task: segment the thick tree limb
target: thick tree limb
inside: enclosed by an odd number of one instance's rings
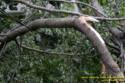
[[[16,37],[26,33],[30,31],[31,31],[41,28],[49,28],[56,27],[54,28],[64,27],[62,28],[67,27],[73,27],[74,23],[73,23],[75,19],[76,18],[69,18],[71,19],[67,18],[61,18],[63,19],[59,18],[52,18],[48,19],[39,19],[31,22],[26,25],[27,26],[22,26],[12,31],[10,31],[4,34],[5,33],[1,34],[0,41],[1,42],[6,42],[4,41],[8,42],[16,38]]]
[[[121,69],[123,73],[125,70],[125,53],[123,45],[124,34],[123,30],[121,30],[118,28],[108,28],[110,33],[112,34],[112,38],[111,38],[113,43],[115,44],[113,45],[117,45],[114,47],[118,47],[118,52],[116,51],[116,56],[120,55],[119,56],[121,57],[119,57],[120,59],[119,63],[120,62]],[[104,17],[105,13],[104,12],[102,7],[99,3],[98,0],[92,0],[92,2],[93,6],[103,13],[104,13],[104,16],[103,14],[101,15],[99,15],[101,14],[97,12],[99,11],[95,11],[96,15],[99,16],[100,16]],[[109,68],[105,69],[108,70],[108,69]],[[113,50],[115,51],[116,49]],[[119,54],[119,53],[120,53],[121,54]]]
[[[73,27],[81,32],[86,35],[88,39],[92,42],[94,46],[97,50],[99,53],[99,55],[101,59],[108,69],[110,69],[111,72],[109,73],[112,74],[114,76],[123,76],[123,74],[120,70],[118,66],[115,62],[111,56],[111,55],[106,46],[105,43],[97,31],[89,25],[87,23],[86,25],[87,17],[85,20],[84,18],[80,16],[80,17],[64,18],[57,18],[43,19],[39,19],[31,22],[26,25],[28,27],[22,26],[12,31],[8,32],[4,34],[1,35],[4,35],[0,37],[0,41],[1,43],[8,42],[14,39],[18,36],[20,36],[30,31],[31,31],[41,28],[71,28]],[[94,20],[92,19],[87,19],[90,20]],[[92,18],[91,16],[90,18]]]

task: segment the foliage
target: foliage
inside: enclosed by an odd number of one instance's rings
[[[91,43],[87,39],[87,38],[80,33],[73,29],[68,28],[64,29],[40,29],[36,31],[32,32],[30,32],[27,34],[17,39],[20,43],[22,40],[22,44],[36,49],[41,49],[44,51],[50,52],[51,53],[40,53],[23,48],[20,47],[13,41],[7,45],[6,50],[0,57],[0,83],[84,83],[82,82],[89,83],[93,83],[98,81],[96,80],[85,80],[80,77],[85,76],[96,76],[100,75],[100,61],[96,50],[92,47]],[[44,46],[37,45],[34,40],[34,37],[40,32],[42,32],[54,37],[56,36],[52,33],[56,34],[57,38],[60,42],[55,43],[56,47],[52,49],[53,48],[46,48],[42,49],[43,47]],[[13,20],[0,18],[0,30],[1,32],[4,28],[9,27],[15,22],[11,21]],[[106,13],[111,16],[115,15],[111,9],[111,5],[109,6],[108,0],[99,0],[102,6],[106,9]],[[101,33],[101,35],[105,38],[110,35],[106,32],[104,32],[105,28],[107,28],[104,23],[100,24],[96,24],[97,28],[96,26],[97,31]],[[72,5],[71,5],[64,3],[61,9],[64,10],[71,10],[73,9]],[[67,15],[60,16],[60,14],[56,15],[52,14],[47,14],[44,16],[49,17],[59,17],[69,16]],[[122,4],[120,4],[120,15],[124,15],[125,12],[121,10],[125,10],[125,6],[124,8]],[[36,14],[36,19],[37,18],[42,15],[43,15],[43,11],[41,15],[41,12]],[[73,54],[71,55],[60,55],[57,53],[62,53]],[[91,0],[80,0],[87,3]],[[112,24],[109,26],[116,26],[113,22],[109,23]],[[35,3],[40,3],[39,0],[33,0],[38,2]],[[52,51],[58,54],[51,54]],[[88,14],[91,14],[92,11],[89,11]],[[48,39],[47,41],[52,41]],[[84,7],[87,8],[89,7]],[[39,42],[42,43],[44,42]]]

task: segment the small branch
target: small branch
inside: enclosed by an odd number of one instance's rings
[[[72,4],[74,8],[75,13],[76,12],[80,12],[79,9],[78,4],[76,3],[72,3]],[[76,2],[76,0],[69,0],[72,2]]]
[[[93,17],[99,20],[106,21],[116,21],[125,20],[125,17],[116,18],[106,17]]]
[[[6,13],[9,15],[15,16],[24,15],[25,12],[21,11],[7,11]],[[0,12],[0,16],[3,17],[5,15],[1,13]]]
[[[29,7],[40,10],[49,12],[54,13],[61,13],[75,15],[79,16],[80,15],[85,15],[77,12],[75,12],[63,10],[52,9],[48,9],[44,7],[39,6],[27,3],[28,2],[16,0],[15,2],[21,3]]]
[[[70,3],[70,4],[73,3],[84,5],[89,7],[93,9],[94,10],[98,11],[98,13],[102,14],[102,12],[101,12],[96,8],[88,4],[83,2],[77,1],[73,2],[75,1],[70,1],[58,0],[53,0],[57,2]],[[54,1],[52,0],[47,0],[50,1]]]
[[[21,45],[21,47],[29,50],[34,51],[41,53],[49,54],[60,55],[64,55],[73,56],[75,54],[63,53],[51,52],[49,52],[37,49],[33,48],[23,45]]]
[[[104,41],[106,42],[106,46],[107,45],[111,48],[117,50],[117,52],[120,50],[119,47],[109,43],[110,42]]]
[[[17,1],[19,0],[15,1],[23,4],[29,7],[40,10],[54,13],[61,13],[74,15],[79,16],[83,15],[86,16],[90,16],[88,15],[83,14],[76,12],[74,12],[62,10],[53,9],[55,10],[48,9],[44,7],[39,6],[30,4],[24,1]],[[114,21],[125,20],[125,17],[117,18],[112,18],[108,17],[110,18],[103,17],[99,17],[91,16],[94,17],[96,19],[104,21]]]
[[[99,4],[98,0],[91,0],[91,5],[97,9],[94,11],[96,15],[96,16],[107,17],[107,16],[104,12],[104,10],[100,4]]]

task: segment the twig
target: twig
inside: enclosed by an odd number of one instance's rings
[[[125,17],[116,18],[106,17],[93,17],[99,20],[101,20],[105,21],[103,20],[108,21],[114,21],[125,20]]]
[[[114,45],[109,43],[110,42],[105,41],[106,45],[107,45],[112,48],[118,51],[120,50],[119,47],[118,47]]]
[[[29,47],[25,45],[21,45],[21,47],[29,50],[34,51],[41,53],[49,54],[62,55],[66,55],[73,56],[75,54],[63,53],[51,52],[49,52],[37,49]]]

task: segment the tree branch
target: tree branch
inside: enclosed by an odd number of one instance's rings
[[[103,8],[102,7],[97,0],[91,0],[91,2],[92,6],[96,8],[95,13],[96,13],[96,17],[97,16],[103,17],[101,16],[107,17],[107,16],[104,12]]]
[[[81,16],[80,17],[62,18],[58,18],[42,19],[38,19],[29,23],[26,26],[28,27],[22,26],[12,31],[10,31],[6,33],[2,34],[4,36],[0,36],[0,41],[1,43],[8,42],[9,42],[14,39],[18,36],[20,36],[30,31],[33,31],[40,28],[71,28],[73,27],[81,32],[86,35],[88,39],[92,42],[94,46],[97,50],[99,53],[99,55],[101,59],[108,69],[110,69],[111,72],[109,73],[112,74],[114,76],[123,76],[123,74],[120,70],[118,65],[115,62],[111,56],[111,55],[106,46],[105,43],[98,32],[87,23],[86,21],[90,21],[92,20],[97,21],[93,18],[91,17],[87,17]]]
[[[87,6],[96,11],[99,13],[105,15],[103,13],[96,8],[95,7],[83,2],[77,1],[73,2],[75,1],[70,1],[58,0],[53,0],[57,2],[70,3],[70,4],[73,3],[79,4]],[[47,0],[50,1],[54,1],[52,0]]]
[[[29,47],[25,45],[21,45],[22,48],[26,49],[37,52],[42,53],[48,54],[61,55],[72,56],[76,54],[65,53],[61,53],[53,52],[49,52],[37,49]]]
[[[66,14],[77,15],[77,16],[80,15],[85,15],[77,12],[68,11],[64,10],[50,9],[47,9],[47,8],[35,5],[25,2],[26,1],[15,0],[15,2],[21,3],[29,7],[40,10],[49,12],[54,13],[62,13]]]
[[[49,12],[54,13],[61,13],[73,15],[79,16],[83,15],[86,16],[90,16],[88,15],[83,14],[76,12],[68,11],[64,10],[60,10],[54,9],[53,10],[45,8],[45,7],[38,6],[36,5],[30,4],[24,1],[16,0],[16,2],[21,3],[29,7],[40,10]],[[107,17],[109,18],[103,17],[99,17],[91,16],[94,17],[96,19],[104,21],[114,21],[125,20],[125,17],[117,18],[113,18]]]
[[[6,13],[9,15],[15,16],[24,15],[25,12],[23,11],[7,11]],[[0,13],[0,16],[3,17],[4,17],[4,14]]]

